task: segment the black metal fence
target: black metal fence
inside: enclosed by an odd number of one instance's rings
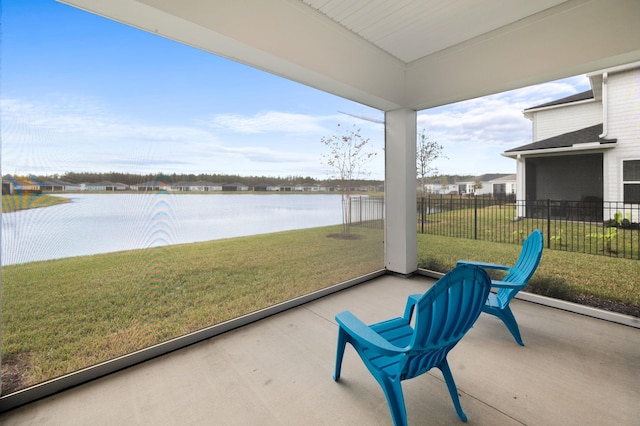
[[[631,205],[620,202],[607,202],[591,200],[573,201],[563,201],[547,200],[526,202],[507,198],[454,196],[435,195],[417,199],[417,229],[419,233],[461,238],[466,238],[506,243],[521,243],[533,229],[540,229],[545,236],[546,247],[552,249],[634,259],[640,259],[640,228],[638,224],[640,216],[640,205]]]
[[[384,224],[384,197],[362,196],[352,196],[348,198],[351,213],[350,216],[350,224],[375,229],[382,229]]]

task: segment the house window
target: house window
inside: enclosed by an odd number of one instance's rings
[[[623,161],[623,190],[624,202],[630,204],[640,204],[640,160],[632,160],[630,161]]]

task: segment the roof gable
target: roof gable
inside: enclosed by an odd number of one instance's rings
[[[508,176],[513,176],[512,174],[498,173],[492,173],[488,174],[484,174],[476,177],[476,179],[481,181],[483,182],[487,182],[507,177]]]

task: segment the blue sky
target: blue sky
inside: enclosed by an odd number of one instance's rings
[[[337,123],[359,126],[378,155],[367,167],[371,178],[383,179],[383,125],[347,116],[343,112],[382,120],[382,112],[162,38],[50,0],[2,0],[1,114],[2,148],[2,174],[51,174],[69,171],[151,173],[221,173],[247,175],[328,177],[320,155],[326,150],[319,140],[334,131]],[[522,109],[588,89],[586,77],[577,77],[418,112],[418,130],[426,129],[431,139],[442,143],[446,157],[436,163],[440,172],[451,174],[515,173],[515,161],[499,156],[502,151],[531,141],[531,124],[522,115]]]

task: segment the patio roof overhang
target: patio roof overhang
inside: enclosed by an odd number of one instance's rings
[[[517,2],[498,0],[444,2],[440,0],[410,1],[381,0],[374,2],[347,2],[338,0],[143,0],[62,0],[67,3],[124,23],[384,111],[403,109],[418,110],[640,60],[640,4],[635,0],[541,0],[534,2]]]

